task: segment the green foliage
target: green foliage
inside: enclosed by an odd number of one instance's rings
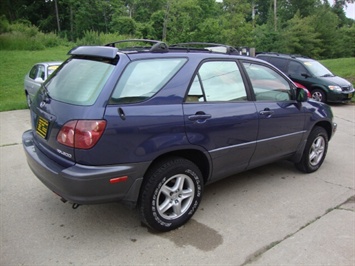
[[[63,44],[65,41],[57,36],[56,34],[52,33],[45,34],[39,31],[37,27],[32,25],[29,21],[25,20],[20,20],[12,24],[7,24],[7,20],[2,16],[0,19],[0,24],[5,26],[6,28],[0,36],[0,49],[5,50],[31,50],[29,51],[38,50],[42,50],[46,47],[54,47]]]
[[[311,17],[301,18],[298,11],[295,16],[287,22],[286,27],[282,30],[281,37],[281,43],[280,47],[282,47],[281,52],[293,54],[299,54],[304,55],[315,58],[318,58],[322,50],[320,47],[320,41],[319,34],[316,30],[312,25],[313,21],[312,22]]]
[[[127,36],[131,38],[144,38],[162,40],[171,43],[198,41],[223,43],[235,46],[248,46],[255,47],[257,51],[270,51],[302,54],[318,58],[325,58],[348,57],[354,55],[354,29],[355,21],[345,17],[343,8],[346,3],[354,0],[336,1],[332,7],[327,1],[311,0],[252,0],[225,0],[221,1],[211,0],[70,0],[43,0],[39,1],[23,0],[17,0],[0,4],[0,49],[22,49],[37,50],[67,43],[68,38],[72,43],[93,45],[101,43],[106,34],[114,34],[118,36]],[[274,2],[277,2],[276,17],[274,11]],[[254,11],[252,17],[252,6]]]
[[[137,27],[136,23],[137,24],[132,18],[128,17],[114,17],[114,18],[111,24],[111,30],[112,28],[113,32],[116,32],[120,34],[130,35],[134,35],[136,32]]]
[[[0,18],[0,34],[5,33],[9,31],[10,25],[8,21],[5,16],[6,15],[1,15]]]
[[[108,43],[126,39],[130,39],[133,38],[127,35],[121,35],[114,33],[105,33],[107,34],[97,32],[95,31],[86,31],[83,38],[79,40],[76,44],[77,46],[82,45],[104,45]]]

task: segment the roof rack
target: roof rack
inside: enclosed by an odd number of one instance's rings
[[[294,58],[298,57],[301,58],[310,58],[310,57],[298,54],[290,54],[291,57]]]
[[[106,46],[115,47],[120,44],[127,43],[142,43],[151,44],[148,46],[139,46],[127,47],[119,48],[119,50],[124,51],[138,51],[157,52],[166,52],[169,50],[167,45],[165,42],[153,40],[145,39],[126,39],[128,40],[123,40],[109,43],[104,46]]]
[[[181,43],[173,44],[168,47],[171,49],[175,49],[179,50],[183,49],[187,49],[188,51],[193,50],[202,50],[206,51],[222,53],[229,54],[239,54],[239,51],[235,48],[231,46],[223,44],[212,43],[200,42],[189,42],[185,43]]]

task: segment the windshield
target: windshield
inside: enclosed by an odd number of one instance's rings
[[[48,92],[49,96],[53,99],[67,103],[79,105],[92,105],[96,100],[99,94],[103,88],[107,80],[114,69],[114,65],[106,62],[83,59],[74,59],[69,60],[61,66],[59,71],[46,82],[45,86]]]
[[[329,77],[334,76],[327,68],[320,63],[316,61],[304,61],[303,63],[306,68],[315,76],[320,77]]]

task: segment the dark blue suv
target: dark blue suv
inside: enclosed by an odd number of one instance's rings
[[[39,89],[30,108],[32,129],[23,133],[23,145],[30,168],[43,183],[65,201],[73,203],[73,207],[83,204],[123,201],[137,207],[144,223],[153,229],[166,231],[179,227],[189,220],[199,206],[205,185],[240,172],[282,159],[292,160],[300,170],[308,173],[315,171],[320,167],[327,153],[328,143],[336,129],[331,110],[328,105],[308,100],[304,90],[296,88],[292,81],[280,71],[265,61],[239,55],[233,47],[206,43],[183,43],[169,46],[163,42],[148,40],[126,40],[102,46],[80,46],[69,51],[70,56]]]

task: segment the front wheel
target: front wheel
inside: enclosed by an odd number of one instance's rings
[[[203,181],[201,172],[195,164],[188,160],[178,157],[174,157],[163,161],[156,165],[147,173],[146,180],[143,184],[139,202],[139,210],[142,222],[151,228],[160,231],[167,231],[172,230],[186,223],[193,215],[200,203],[203,191]]]
[[[296,167],[300,170],[304,172],[309,173],[313,172],[319,169],[323,162],[325,158],[327,152],[328,144],[328,137],[327,133],[324,128],[320,127],[315,127],[311,132],[308,138],[300,163],[296,163]]]
[[[314,89],[311,94],[312,98],[317,101],[326,103],[326,96],[324,92],[320,89]]]

